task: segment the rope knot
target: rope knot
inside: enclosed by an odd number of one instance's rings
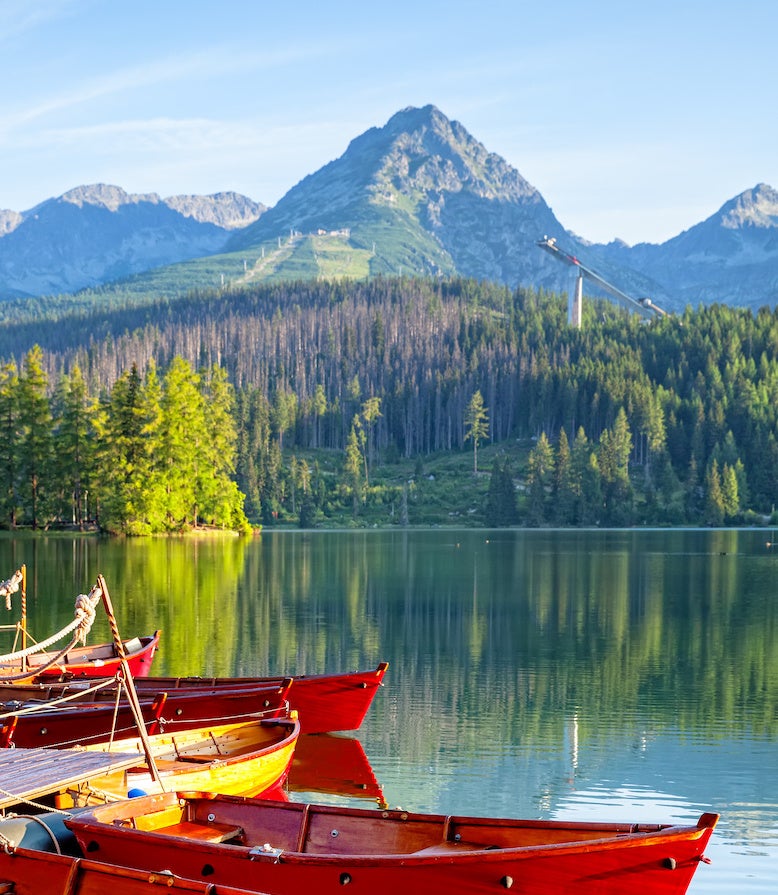
[[[23,574],[20,568],[9,578],[0,583],[0,595],[5,597],[6,610],[10,611],[11,607],[11,596],[18,591],[23,579]]]
[[[94,622],[96,615],[95,608],[102,596],[102,591],[99,585],[95,584],[88,595],[84,594],[78,595],[75,601],[75,616],[78,621],[75,633],[76,642],[84,644]]]

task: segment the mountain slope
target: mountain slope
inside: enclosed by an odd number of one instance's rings
[[[78,188],[23,213],[0,211],[0,297],[61,294],[89,287],[103,287],[99,296],[75,297],[104,302],[179,295],[195,288],[216,288],[271,281],[404,274],[461,276],[566,292],[572,272],[539,249],[536,241],[546,234],[625,293],[636,298],[648,296],[665,309],[679,311],[688,304],[719,302],[755,307],[778,304],[778,192],[763,183],[725,204],[715,215],[661,245],[592,244],[566,231],[538,191],[501,157],[489,152],[460,125],[430,105],[398,111],[383,127],[374,127],[352,140],[343,155],[301,180],[271,210],[235,193],[161,198],[155,194],[133,196],[116,187],[101,185]]]
[[[627,265],[660,282],[666,290],[672,290],[681,305],[720,302],[756,308],[778,303],[778,191],[765,184],[760,184],[724,204],[714,215],[661,245],[640,244],[630,248],[613,244],[601,248],[602,257]]]
[[[76,188],[55,199],[51,199],[20,215],[5,211],[0,220],[0,295],[5,297],[69,292],[100,284],[169,263],[219,252],[225,245],[233,229],[257,219],[264,207],[236,194],[223,193],[208,197],[172,197],[164,201],[155,194],[132,195],[115,186],[100,184]]]
[[[514,283],[542,282],[549,278],[549,263],[534,244],[542,233],[563,230],[538,191],[500,157],[489,152],[458,123],[449,121],[434,105],[397,112],[383,128],[372,128],[351,142],[344,155],[301,181],[258,221],[236,235],[228,246],[233,249],[254,249],[287,233],[349,230],[352,246],[372,252],[371,273],[457,273],[468,276]]]

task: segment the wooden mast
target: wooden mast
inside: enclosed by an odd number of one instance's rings
[[[100,588],[103,604],[108,618],[114,644],[121,666],[121,673],[124,677],[123,683],[127,690],[128,700],[133,711],[149,769],[153,780],[164,790],[164,786],[161,780],[152,752],[147,730],[143,721],[142,712],[133,677],[128,664],[124,644],[120,636],[110,596],[105,580],[102,575],[98,575],[97,582]]]

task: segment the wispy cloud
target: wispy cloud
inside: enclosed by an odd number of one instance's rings
[[[317,122],[289,126],[277,125],[268,127],[266,123],[254,120],[235,121],[206,118],[183,118],[156,117],[148,119],[135,119],[69,128],[50,128],[37,132],[30,142],[35,146],[43,139],[48,147],[68,150],[87,144],[96,152],[113,153],[120,147],[122,153],[162,153],[168,157],[175,157],[174,152],[189,155],[219,151],[231,154],[237,151],[249,150],[260,154],[270,150],[276,156],[280,146],[313,145],[343,139],[339,123]]]
[[[77,11],[84,4],[78,0],[14,0],[4,0],[0,6],[0,45],[7,43],[16,38],[20,35],[53,21],[61,19]]]
[[[59,112],[91,102],[129,92],[146,90],[165,84],[196,79],[207,80],[259,71],[283,68],[302,58],[309,60],[313,51],[308,47],[296,47],[275,52],[251,51],[236,51],[233,46],[206,47],[192,53],[166,57],[104,73],[35,102],[29,102],[15,113],[7,111],[0,127],[7,134]]]
[[[112,182],[132,191],[168,193],[179,192],[204,192],[233,189],[272,204],[297,181],[342,153],[346,146],[341,123],[327,120],[288,125],[278,124],[270,126],[259,120],[236,121],[193,117],[184,119],[157,117],[69,128],[51,128],[29,137],[29,145],[16,148],[28,150],[34,157],[41,143],[60,160],[53,183],[39,185],[40,195],[54,195],[81,182]],[[84,168],[82,149],[89,146],[89,164]],[[9,194],[2,201],[13,208],[13,196]],[[26,207],[25,200],[16,201],[19,207]]]

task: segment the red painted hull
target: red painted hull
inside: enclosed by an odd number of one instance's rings
[[[56,680],[64,675],[69,679],[78,678],[98,678],[113,677],[122,665],[112,643],[90,646],[81,646],[70,651],[61,662],[44,671],[36,670],[42,665],[49,661],[55,653],[43,651],[28,658],[28,668],[22,669],[17,665],[0,665],[0,675],[18,673],[22,670],[29,670],[30,678],[42,678]],[[151,635],[125,642],[126,658],[133,677],[145,677],[149,675],[153,659],[159,642],[160,630]]]
[[[718,815],[703,815],[695,826],[585,824],[437,816],[395,811],[362,810],[235,798],[189,798],[182,804],[174,793],[101,807],[67,820],[85,853],[113,863],[141,866],[150,871],[166,868],[183,876],[210,880],[218,886],[236,885],[271,895],[337,895],[347,884],[352,891],[374,895],[480,895],[515,887],[524,895],[684,895],[716,823]]]
[[[213,725],[224,724],[255,718],[278,718],[287,716],[287,701],[291,678],[278,685],[235,689],[181,690],[140,697],[141,712],[149,734],[168,733],[189,729],[208,723]],[[85,703],[78,702],[5,718],[0,734],[0,747],[34,748],[41,747],[65,748],[104,742],[138,735],[135,718],[125,696],[117,709],[113,702]],[[6,703],[5,712],[14,710]]]
[[[308,734],[355,730],[360,727],[388,669],[388,663],[382,662],[373,670],[330,674],[315,674],[294,676],[289,695],[290,708],[298,712],[303,733]],[[281,680],[277,677],[239,678],[201,678],[197,677],[167,678],[155,677],[139,683],[139,688],[153,687],[166,690],[204,686],[233,686],[237,684],[266,683]]]
[[[148,895],[155,892],[169,892],[175,895],[213,895],[213,885],[209,882],[180,879],[168,874],[159,874],[100,863],[70,856],[46,853],[27,849],[18,849],[10,853],[0,849],[0,892],[15,895],[104,895],[109,892],[113,895]],[[247,889],[219,886],[218,895],[247,895]]]
[[[303,675],[295,677],[290,692],[290,707],[298,711],[301,721],[302,731],[308,734],[356,730],[360,727],[388,669],[388,663],[382,661],[375,670],[327,675]]]
[[[389,663],[382,662],[373,670],[331,674],[302,675],[295,677],[288,695],[290,709],[298,711],[303,732],[307,734],[355,730],[359,728],[384,678]],[[220,689],[252,688],[282,685],[285,678],[279,676],[246,678],[162,677],[147,676],[134,682],[140,697],[166,692],[170,693],[186,690],[197,690],[215,692]],[[74,692],[82,683],[69,684],[65,681],[57,683],[46,680],[30,685],[18,685],[0,688],[0,696],[3,700],[50,699]],[[101,700],[113,701],[113,691],[105,690],[96,697]]]

